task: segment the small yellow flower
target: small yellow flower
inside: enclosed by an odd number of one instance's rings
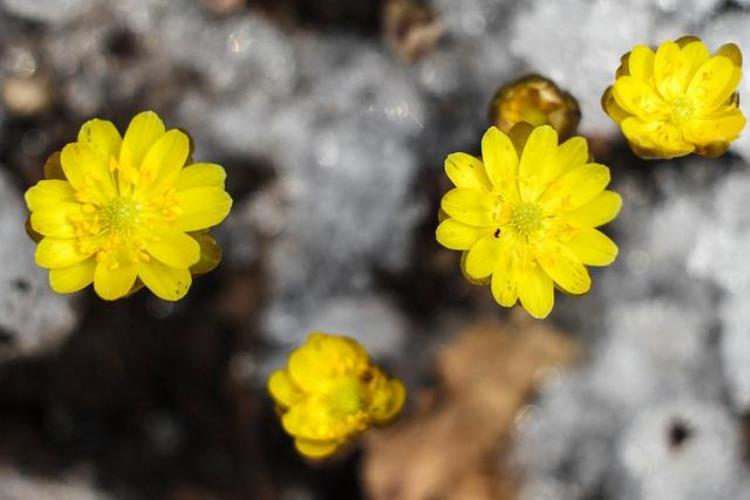
[[[280,412],[282,424],[286,432],[294,437],[297,450],[303,455],[312,458],[328,457],[372,425],[382,425],[392,420],[402,408],[405,398],[405,387],[399,379],[390,379],[378,368],[372,364],[365,349],[351,338],[320,333],[312,333],[305,343],[290,354],[287,368],[273,372],[268,381],[268,389]]]
[[[738,106],[739,100],[737,88],[742,76],[742,57],[740,49],[733,43],[723,45],[712,55],[700,39],[690,36],[661,44],[655,52],[645,45],[638,45],[623,57],[614,84],[605,91],[602,100],[603,109],[621,128],[634,152],[644,158],[672,158],[694,153],[710,157],[723,154],[744,128],[746,120]]]
[[[123,138],[111,122],[97,119],[90,120],[81,127],[77,140],[52,156],[45,166],[45,178],[26,192],[25,199],[31,212],[29,225],[38,242],[35,258],[38,265],[49,270],[50,286],[58,293],[73,293],[93,283],[96,293],[105,300],[120,299],[144,285],[162,299],[175,301],[183,297],[191,285],[192,275],[207,272],[218,264],[220,250],[206,230],[220,223],[228,214],[233,200],[224,190],[225,170],[217,164],[190,162],[191,144],[187,134],[177,129],[167,130],[159,117],[154,112],[143,112],[133,118]]]
[[[513,126],[521,122],[525,122],[533,126],[550,125],[557,131],[560,137],[564,139],[574,135],[577,129],[581,116],[577,101],[568,93],[560,89],[553,81],[538,75],[529,75],[504,86],[497,91],[490,105],[489,114],[491,123],[499,128],[503,133],[509,133]]]
[[[559,145],[557,133],[550,125],[534,128],[526,137],[522,127],[516,126],[509,136],[492,126],[482,138],[482,160],[463,153],[448,155],[445,165],[446,173],[456,187],[443,196],[440,207],[446,218],[438,226],[436,234],[439,243],[450,249],[463,251],[462,269],[472,282],[489,283],[495,300],[502,306],[511,307],[520,299],[521,305],[535,318],[544,318],[552,311],[554,299],[554,285],[571,294],[582,294],[590,291],[591,279],[585,266],[606,266],[614,261],[618,252],[617,246],[606,236],[595,228],[613,220],[621,208],[621,197],[616,193],[604,190],[611,180],[607,166],[589,162],[588,144],[583,137],[574,137]]]

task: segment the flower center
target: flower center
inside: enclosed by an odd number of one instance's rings
[[[674,100],[671,104],[671,108],[672,110],[670,120],[672,123],[679,124],[689,120],[694,116],[694,108],[690,102],[683,97],[681,97]]]
[[[127,232],[133,229],[139,224],[141,208],[140,204],[129,198],[118,197],[111,200],[110,203],[101,209],[101,213],[105,227],[114,232]]]
[[[518,205],[513,209],[510,217],[509,226],[518,234],[526,237],[530,236],[542,227],[543,215],[541,210],[538,204],[526,202]]]

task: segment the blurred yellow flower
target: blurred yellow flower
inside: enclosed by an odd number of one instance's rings
[[[404,386],[399,379],[390,379],[378,368],[372,364],[365,349],[353,339],[345,337],[316,332],[311,334],[305,343],[290,354],[287,368],[273,372],[268,381],[268,389],[280,412],[282,425],[287,433],[294,437],[296,448],[301,454],[310,458],[323,458],[331,455],[344,445],[374,424],[381,425],[392,420],[402,408],[406,394]]]
[[[438,242],[449,249],[463,251],[462,269],[471,282],[490,283],[494,299],[502,306],[511,307],[520,299],[521,304],[533,317],[544,318],[552,311],[554,300],[554,285],[571,294],[582,294],[590,291],[591,279],[585,266],[607,266],[615,260],[618,250],[614,242],[595,228],[613,220],[621,208],[621,197],[616,193],[604,190],[611,179],[607,166],[589,162],[588,142],[582,137],[574,137],[559,145],[557,133],[549,125],[527,130],[517,125],[508,136],[492,126],[482,138],[482,160],[463,153],[448,155],[445,165],[446,173],[456,187],[443,196],[441,206],[444,217],[436,232]]]
[[[45,166],[45,178],[26,192],[25,198],[31,214],[29,224],[38,241],[35,258],[38,265],[49,270],[50,285],[58,293],[70,293],[83,289],[93,282],[96,293],[105,300],[120,299],[144,285],[160,298],[173,301],[182,298],[188,292],[194,274],[206,273],[218,264],[221,249],[205,230],[220,223],[229,213],[232,201],[224,189],[225,171],[220,165],[204,163],[190,164],[191,144],[187,134],[177,129],[167,130],[159,117],[151,111],[138,114],[131,122],[123,138],[111,122],[98,119],[90,120],[81,127],[77,140],[52,156]]]
[[[551,125],[563,139],[570,137],[576,132],[581,116],[577,101],[568,93],[560,89],[553,81],[538,75],[529,75],[501,87],[496,93],[489,107],[489,115],[491,123],[505,133],[509,133],[513,126],[521,122],[525,122],[533,126]]]
[[[661,44],[655,52],[645,45],[638,45],[623,56],[614,84],[605,91],[602,100],[603,109],[621,128],[634,152],[644,158],[672,158],[694,153],[711,157],[723,154],[744,128],[746,120],[738,106],[739,99],[737,90],[742,74],[742,57],[740,49],[733,43],[723,45],[712,56],[702,40],[688,36]]]

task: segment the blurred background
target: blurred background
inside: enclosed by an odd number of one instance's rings
[[[745,133],[722,158],[648,162],[635,158],[598,104],[602,92],[612,81],[621,55],[637,43],[653,44],[687,34],[701,35],[712,49],[732,40],[750,54],[750,3],[746,0],[117,0],[0,0],[0,499],[488,500],[492,499],[563,500],[750,500],[750,211],[750,132]],[[532,322],[523,311],[499,309],[487,288],[471,286],[460,273],[457,253],[442,249],[434,240],[438,202],[450,185],[442,170],[445,155],[458,150],[477,154],[490,100],[498,87],[532,71],[550,77],[579,100],[583,117],[579,133],[588,137],[598,161],[612,167],[613,186],[626,200],[621,217],[605,229],[622,249],[616,265],[593,271],[594,290],[582,299],[561,296],[547,322]],[[111,119],[122,131],[131,117],[145,108],[157,111],[170,126],[188,129],[195,141],[195,160],[224,164],[235,208],[217,232],[225,257],[217,271],[196,280],[187,298],[173,305],[145,293],[107,304],[88,291],[67,298],[50,292],[46,273],[33,264],[34,245],[24,233],[24,190],[41,178],[45,157],[74,139],[81,124],[92,116]],[[410,394],[403,417],[388,429],[369,432],[358,446],[321,465],[298,459],[264,389],[265,378],[312,329],[354,335],[389,372],[405,379]],[[750,72],[745,70],[741,100],[750,96]]]

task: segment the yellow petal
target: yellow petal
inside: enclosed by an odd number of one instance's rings
[[[45,236],[57,238],[73,238],[77,235],[75,229],[70,220],[71,215],[80,215],[81,211],[80,205],[76,203],[65,202],[57,204],[45,206],[33,211],[30,217],[30,223],[32,228],[37,232]]]
[[[171,301],[176,301],[182,299],[187,293],[192,283],[192,277],[188,269],[171,267],[155,259],[148,260],[150,261],[140,263],[137,272],[138,276],[147,288],[158,297],[164,300]]]
[[[465,262],[465,271],[472,279],[480,279],[488,277],[493,271],[497,265],[497,261],[500,248],[499,238],[492,234],[488,234],[476,242],[469,250]]]
[[[618,249],[615,243],[605,235],[596,229],[591,228],[582,229],[572,240],[570,240],[564,243],[583,264],[593,266],[606,266],[614,262],[618,254]]]
[[[226,173],[223,167],[217,164],[201,163],[197,163],[186,167],[181,171],[174,187],[179,191],[193,188],[204,187],[212,187],[224,189],[225,185]]]
[[[606,166],[594,163],[590,163],[572,170],[561,177],[547,189],[541,198],[542,203],[548,206],[569,210],[579,207],[588,202],[601,193],[610,182],[610,171]]]
[[[519,185],[521,198],[526,201],[535,201],[546,188],[560,173],[560,168],[557,159],[558,135],[552,126],[545,125],[535,128],[530,134],[522,153],[519,166]]]
[[[45,179],[54,180],[67,180],[65,177],[60,160],[61,153],[58,151],[49,156],[47,160],[44,165],[44,175]]]
[[[150,193],[162,191],[173,186],[187,160],[190,150],[190,141],[186,134],[179,130],[173,129],[168,131],[153,144],[144,157],[140,170],[140,182],[139,189],[143,189]]]
[[[603,225],[615,219],[621,209],[622,203],[622,199],[619,194],[611,191],[604,191],[589,202],[582,206],[572,211],[565,214],[565,219],[572,224],[578,227],[595,227]]]
[[[688,79],[691,79],[700,67],[706,62],[707,62],[710,56],[709,50],[703,42],[698,40],[690,42],[681,48],[684,60],[689,67],[688,75]]]
[[[746,120],[741,111],[736,108],[732,108],[729,112],[715,117],[697,118],[682,124],[682,131],[685,139],[697,145],[704,145],[716,142],[730,142],[736,139],[746,124]]]
[[[318,441],[299,438],[295,438],[295,447],[300,454],[311,459],[320,459],[331,455],[338,449],[338,444],[334,441]]]
[[[152,231],[148,238],[145,239],[145,250],[152,256],[168,266],[187,269],[198,262],[200,258],[200,246],[196,240],[186,234],[182,231],[165,227],[159,227]]]
[[[647,84],[630,76],[625,76],[617,79],[612,89],[612,94],[617,104],[624,110],[645,120],[652,120],[667,116],[669,111],[664,102]]]
[[[205,274],[215,269],[221,261],[222,255],[222,250],[214,238],[210,234],[203,232],[189,234],[200,246],[200,258],[197,263],[190,267],[190,273],[195,276]]]
[[[510,307],[516,303],[518,296],[516,265],[515,258],[511,246],[512,242],[508,238],[501,234],[501,243],[497,258],[497,263],[492,275],[491,290],[494,298],[501,306]]]
[[[538,257],[538,261],[543,269],[556,284],[565,291],[572,294],[582,294],[588,292],[591,286],[591,279],[588,272],[582,263],[572,251],[560,244],[549,244],[544,246],[544,253]]]
[[[684,59],[684,55],[677,44],[673,42],[666,42],[659,47],[655,55],[654,64],[654,76],[657,87],[661,96],[669,100],[675,99],[682,96],[689,82],[690,70],[690,64]]]
[[[630,117],[622,121],[621,126],[623,132],[636,154],[645,158],[672,158],[687,155],[694,150],[693,144],[685,141],[680,128],[673,124],[665,122],[645,122],[635,117]]]
[[[586,139],[580,136],[576,136],[569,139],[557,147],[557,160],[560,166],[561,173],[563,173],[584,165],[589,162],[589,156],[588,145]]]
[[[80,253],[76,239],[62,239],[46,237],[38,243],[35,253],[35,261],[41,267],[50,269],[57,268],[68,267],[81,262],[89,257],[93,254],[93,250],[86,253]]]
[[[715,53],[715,55],[720,55],[729,58],[738,69],[741,69],[743,64],[743,59],[741,51],[739,47],[734,43],[728,43],[721,46]]]
[[[74,188],[88,197],[94,202],[102,204],[117,195],[117,191],[112,174],[109,168],[109,162],[93,149],[85,143],[70,143],[63,148],[60,159],[65,176]]]
[[[622,108],[616,101],[613,94],[613,85],[611,85],[604,92],[601,99],[601,104],[602,108],[613,121],[618,124],[626,118],[633,115]]]
[[[655,55],[652,49],[644,45],[636,45],[631,51],[629,55],[628,62],[629,75],[636,79],[650,85],[654,70],[654,63]]]
[[[455,188],[444,195],[441,201],[441,208],[451,217],[457,221],[470,225],[480,227],[485,227],[494,225],[494,221],[493,214],[496,209],[495,204],[487,193],[471,189],[459,188]]]
[[[120,155],[120,162],[123,166],[132,168],[139,169],[144,158],[150,149],[165,132],[165,127],[162,121],[157,114],[151,111],[146,111],[138,114],[131,121],[127,129],[122,143]]]
[[[546,318],[552,310],[554,303],[554,288],[552,280],[539,266],[533,266],[518,272],[518,293],[521,304],[528,313],[535,318],[540,319]]]
[[[481,190],[486,189],[491,189],[492,186],[488,178],[482,161],[471,155],[464,153],[454,153],[447,156],[444,167],[447,175],[456,187]]]
[[[687,89],[687,97],[701,109],[714,109],[728,99],[736,89],[741,77],[741,71],[735,67],[729,58],[722,56],[713,56],[697,70]]]
[[[300,400],[302,394],[290,378],[286,370],[277,370],[268,378],[268,390],[276,403],[283,407],[288,408]]]
[[[181,212],[177,219],[178,226],[185,231],[195,231],[208,228],[219,224],[228,214],[232,205],[232,199],[225,191],[219,188],[191,188],[177,193]]]
[[[481,228],[467,225],[450,218],[441,222],[436,231],[436,238],[439,243],[448,249],[457,250],[467,250],[473,246],[481,237],[492,230],[488,228]]]
[[[403,407],[406,397],[406,390],[404,385],[399,379],[393,379],[388,382],[388,386],[390,394],[389,400],[390,404],[381,412],[374,413],[373,416],[376,424],[381,425],[388,423],[396,417]]]
[[[34,211],[46,206],[52,206],[61,203],[76,203],[75,193],[71,186],[67,181],[61,180],[42,180],[25,192],[25,200],[30,211]]]
[[[97,264],[94,273],[94,288],[98,296],[105,300],[116,300],[128,295],[135,282],[137,274],[137,263],[128,260],[112,257],[100,260]]]
[[[96,263],[96,258],[90,258],[82,262],[65,268],[51,269],[49,273],[49,282],[51,287],[55,292],[65,294],[73,293],[83,289],[93,282]]]
[[[113,123],[109,121],[98,119],[92,119],[85,123],[81,128],[78,135],[78,142],[83,143],[89,146],[109,164],[110,158],[119,158],[120,150],[122,139],[119,133]]]
[[[511,196],[517,192],[518,162],[518,157],[516,151],[510,138],[495,127],[491,127],[484,135],[482,139],[482,157],[487,176],[494,187],[502,192],[507,193]]]

